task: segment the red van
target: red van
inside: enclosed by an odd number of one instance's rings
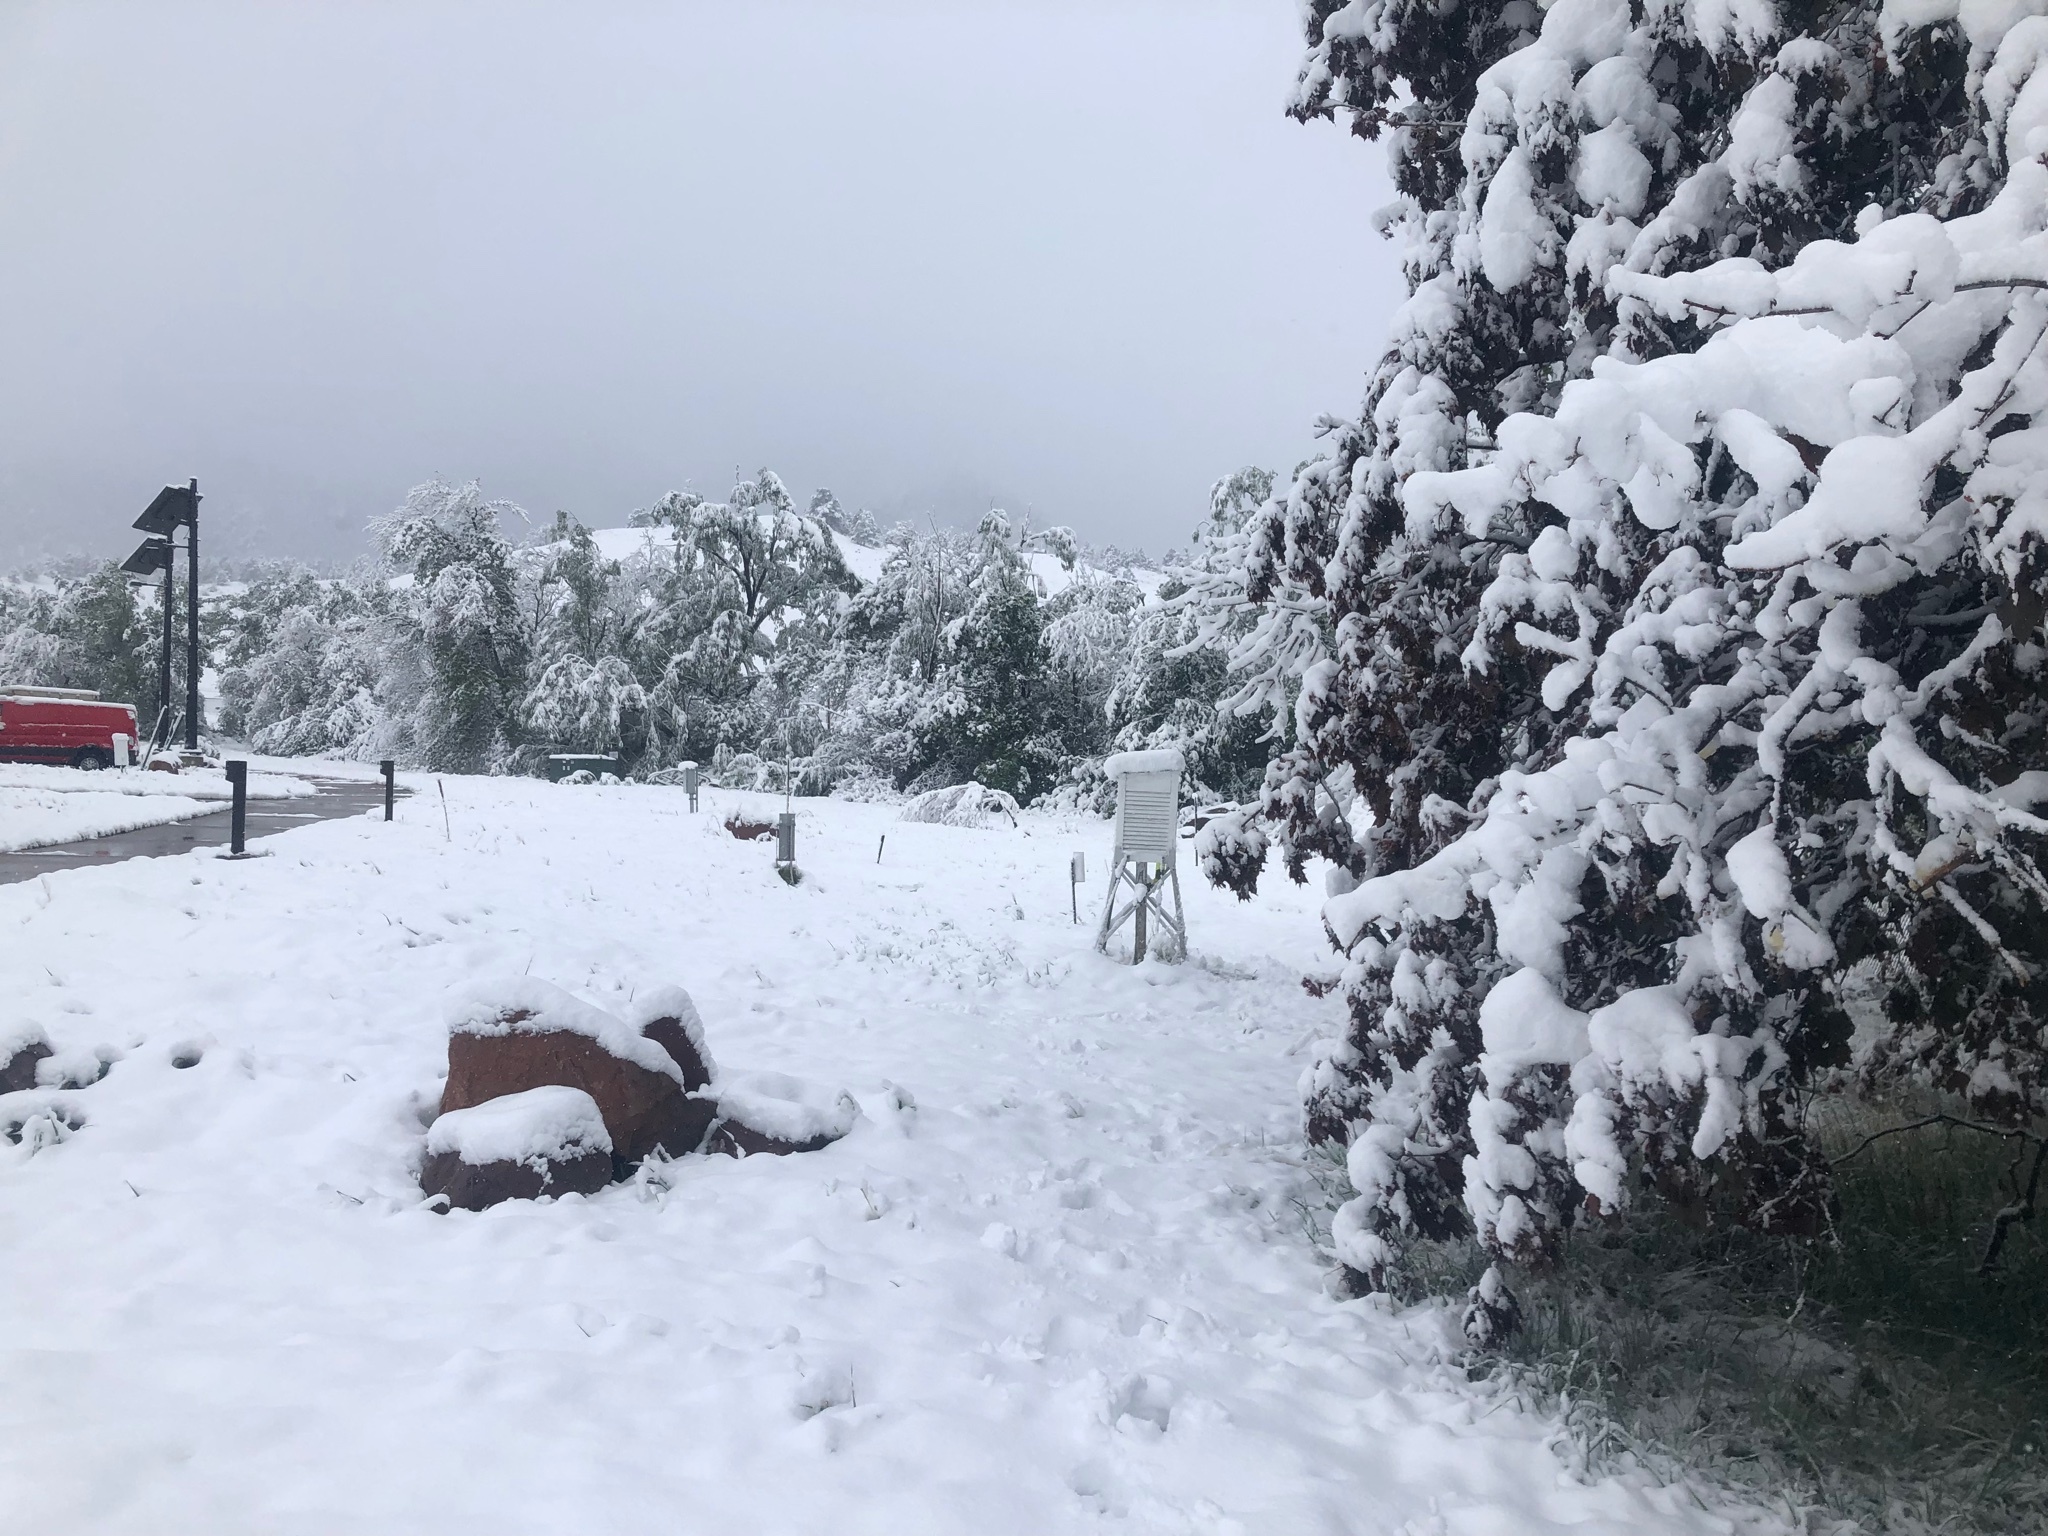
[[[97,693],[87,690],[0,685],[0,761],[36,763],[98,769],[131,764],[137,748],[137,716],[132,706],[101,701]]]

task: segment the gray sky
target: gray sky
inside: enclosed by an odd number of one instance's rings
[[[971,518],[992,500],[1093,540],[1162,547],[1185,537],[1212,480],[1247,461],[1285,470],[1308,452],[1317,415],[1353,410],[1400,285],[1392,253],[1370,226],[1387,193],[1378,149],[1282,113],[1300,49],[1292,0],[722,0],[718,3],[212,3],[0,3],[0,563],[39,551],[127,552],[130,521],[163,482],[199,476],[215,553],[348,558],[364,548],[363,525],[431,474],[475,479],[544,519],[561,507],[601,527],[681,485],[716,495],[738,468],[774,467],[802,498],[820,483],[883,514]]]

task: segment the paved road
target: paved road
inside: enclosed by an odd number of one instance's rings
[[[0,883],[20,882],[54,871],[101,865],[130,858],[177,855],[205,846],[228,846],[231,834],[231,812],[226,808],[196,818],[90,839],[0,855]],[[313,821],[355,815],[382,802],[382,781],[311,779],[319,793],[310,797],[249,801],[246,816],[246,837],[250,841]]]

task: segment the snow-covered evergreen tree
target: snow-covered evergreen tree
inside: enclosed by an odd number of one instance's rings
[[[259,581],[222,604],[223,640],[213,657],[220,674],[219,729],[267,754],[374,757],[383,743],[383,712],[377,696],[388,615],[379,611],[380,588],[374,583],[352,580],[325,581],[300,571]]]
[[[1862,708],[1782,646],[1795,633],[1840,635],[1853,594],[1815,565],[1765,581],[1733,554],[1774,518],[1791,520],[1856,432],[1907,433],[1939,414],[1972,346],[1984,368],[2006,321],[1942,328],[1903,251],[1933,219],[1979,217],[2017,146],[2001,123],[2032,75],[2005,57],[2028,33],[2017,12],[1889,14],[1860,3],[1803,11],[1563,0],[1544,10],[1312,0],[1298,115],[1348,114],[1357,133],[1389,141],[1411,290],[1357,422],[1325,424],[1326,447],[1254,521],[1241,569],[1271,632],[1236,662],[1249,678],[1286,673],[1299,608],[1327,603],[1330,654],[1303,667],[1291,741],[1269,769],[1263,810],[1293,864],[1313,850],[1363,885],[1331,902],[1352,1021],[1307,1082],[1311,1135],[1346,1145],[1357,1195],[1336,1221],[1338,1250],[1367,1283],[1379,1283],[1404,1237],[1475,1230],[1502,1257],[1542,1260],[1585,1198],[1618,1203],[1622,1168],[1640,1166],[1675,1199],[1723,1204],[1769,1230],[1809,1229],[1827,1213],[1826,1173],[1796,1125],[1787,1091],[1840,1044],[1841,1019],[1827,988],[1857,925],[1906,901],[1868,859],[1883,813],[1857,785],[1878,760],[1824,744],[1813,711]],[[1647,780],[1617,743],[1654,713],[1715,722]],[[1962,348],[1897,367],[1898,328],[1916,324]],[[1943,648],[1908,629],[1889,668],[1916,679]],[[1818,286],[1824,260],[1907,308]],[[1474,1311],[1481,1331],[1512,1307],[1496,1282]],[[1348,775],[1372,816],[1344,815],[1338,784]],[[1971,613],[1921,592],[1902,612]],[[1807,686],[1793,726],[1766,706]],[[1925,1018],[1922,991],[1896,988],[1900,1011]],[[1999,983],[1977,1014],[2010,1018]],[[1933,907],[1969,928],[1954,890]],[[1880,557],[1828,551],[1845,572]]]
[[[522,737],[521,707],[526,693],[530,634],[522,619],[511,547],[500,528],[500,519],[517,511],[510,503],[486,500],[475,482],[457,486],[436,479],[413,489],[403,507],[374,525],[384,560],[402,579],[403,591],[393,621],[394,654],[381,691],[395,751],[428,767],[483,773],[501,766]]]
[[[1044,789],[1058,773],[1058,752],[1046,735],[1046,660],[1038,595],[1002,511],[990,511],[979,527],[980,559],[969,586],[966,611],[945,627],[946,651],[940,666],[936,701],[919,722],[917,752],[925,772],[936,770],[944,783],[975,781],[1025,800]]]
[[[106,699],[134,704],[146,732],[156,713],[160,683],[160,583],[139,593],[117,566],[111,563],[45,585],[0,586],[0,682],[95,689]],[[184,651],[180,643],[174,684],[182,689]]]

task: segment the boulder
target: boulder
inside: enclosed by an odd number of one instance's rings
[[[622,1173],[657,1150],[676,1157],[698,1150],[713,1117],[712,1104],[693,1095],[682,1068],[663,1045],[558,988],[528,977],[479,987],[457,998],[449,1012],[449,1073],[440,1106],[444,1115],[548,1084],[580,1089],[595,1101],[611,1140],[615,1170]]]
[[[779,1073],[748,1073],[720,1082],[707,1093],[716,1103],[717,1115],[705,1146],[706,1151],[737,1156],[765,1154],[781,1155],[819,1150],[848,1134],[861,1113],[855,1100],[843,1091],[827,1089]]]
[[[623,1024],[662,1046],[681,1071],[685,1088],[693,1093],[710,1085],[716,1073],[701,1016],[689,994],[682,988],[670,985],[641,991],[619,1012]]]
[[[420,1185],[428,1195],[445,1195],[453,1208],[480,1210],[508,1199],[531,1199],[574,1192],[592,1194],[610,1184],[613,1173],[613,1144],[595,1098],[580,1089],[548,1084],[440,1115],[429,1129]]]
[[[34,1088],[37,1084],[38,1063],[54,1054],[40,1025],[25,1022],[0,1027],[0,1094]]]

